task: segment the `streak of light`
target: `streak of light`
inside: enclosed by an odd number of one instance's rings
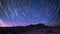
[[[25,16],[25,14],[26,13],[22,12],[22,15]]]
[[[4,27],[8,25],[4,24],[4,23],[0,18],[0,27]]]
[[[55,21],[57,18],[57,13],[59,9],[59,5],[58,4],[55,10],[55,13],[53,15],[50,19],[49,22]],[[54,19],[54,20],[53,21],[53,19]]]

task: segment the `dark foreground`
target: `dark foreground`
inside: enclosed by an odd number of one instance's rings
[[[37,24],[35,25],[23,26],[10,27],[0,27],[0,34],[60,34],[60,26],[48,26],[41,24]]]

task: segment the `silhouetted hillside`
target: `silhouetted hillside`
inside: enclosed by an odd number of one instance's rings
[[[31,25],[25,26],[21,26],[9,27],[0,27],[0,34],[21,34],[25,32],[29,32],[37,30],[41,30],[42,33],[43,31],[47,33],[50,33],[54,31],[55,30],[56,31],[60,31],[60,26],[47,26],[43,24],[37,24],[35,25]]]

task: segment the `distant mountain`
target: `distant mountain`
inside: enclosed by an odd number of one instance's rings
[[[20,33],[20,34],[25,32],[29,32],[33,31],[37,30],[36,31],[40,30],[45,32],[48,33],[49,33],[55,30],[58,31],[60,31],[60,26],[47,26],[43,24],[41,24],[31,25],[33,24],[26,26],[20,26],[8,27],[0,27],[0,34],[8,34],[6,33],[11,34],[15,34]]]

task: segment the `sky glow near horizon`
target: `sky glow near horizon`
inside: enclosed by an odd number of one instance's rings
[[[0,0],[0,24],[3,26],[24,26],[32,24],[36,24],[41,23],[45,24],[50,25],[60,24],[60,9],[59,11],[60,7],[60,1],[58,0]]]

